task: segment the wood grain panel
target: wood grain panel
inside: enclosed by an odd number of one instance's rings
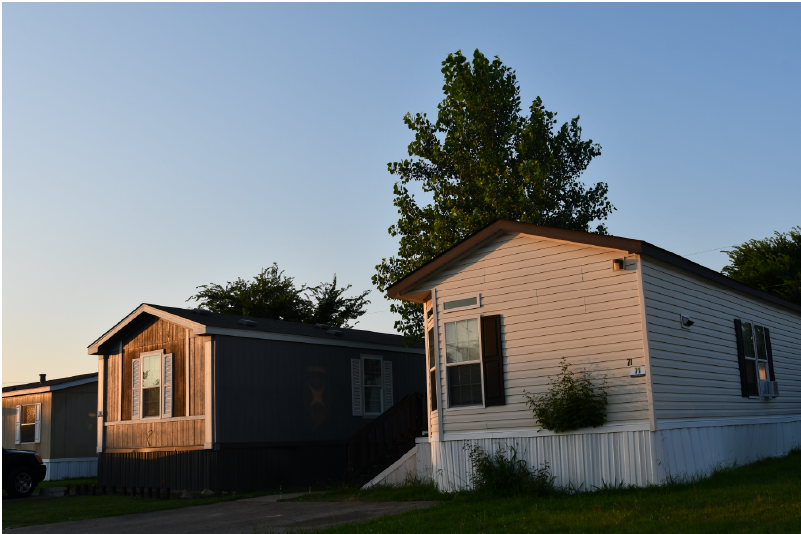
[[[130,335],[124,346],[123,362],[122,405],[122,420],[131,420],[132,361],[138,359],[141,353],[162,349],[167,353],[174,354],[173,375],[174,407],[173,416],[178,417],[185,416],[185,396],[186,392],[185,379],[186,368],[185,364],[186,352],[185,338],[188,334],[187,330],[181,326],[159,318],[154,318],[142,325]]]
[[[110,449],[125,448],[181,447],[203,445],[203,420],[181,420],[177,421],[146,421],[139,423],[116,425],[106,426],[106,447]]]

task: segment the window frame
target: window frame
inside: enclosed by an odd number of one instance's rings
[[[31,404],[21,404],[20,407],[20,445],[36,444],[36,407],[37,403],[33,403]],[[24,414],[26,406],[32,406],[34,413],[34,423],[23,423]],[[33,426],[33,441],[23,441],[22,437],[23,435],[22,430],[23,426]]]
[[[761,393],[762,390],[760,382],[771,382],[770,378],[771,374],[770,361],[767,350],[767,340],[765,340],[765,356],[764,360],[760,359],[759,354],[756,327],[762,328],[764,337],[764,331],[769,329],[762,323],[746,317],[739,317],[741,324],[741,328],[746,323],[750,324],[752,329],[752,345],[754,358],[749,358],[745,349],[746,341],[745,336],[741,333],[744,351],[743,358],[745,362],[752,361],[755,363],[755,375],[757,386],[757,394],[752,396],[749,392],[748,399],[756,398],[757,399],[770,399],[770,396],[763,396]],[[767,379],[764,380],[759,377],[759,364],[764,362]],[[746,379],[747,377],[747,365],[746,367]]]
[[[442,313],[448,313],[473,309],[481,307],[481,292],[477,293],[473,293],[469,294],[450,297],[446,299],[440,299],[442,303]],[[450,302],[466,299],[470,298],[476,298],[476,304],[473,304],[450,309],[446,309],[445,305]]]
[[[470,315],[457,318],[447,321],[442,321],[442,332],[444,349],[442,358],[443,359],[445,379],[444,396],[444,404],[443,408],[447,411],[469,410],[482,409],[486,409],[486,400],[484,392],[484,379],[483,352],[482,347],[483,335],[481,327],[481,320],[483,314],[477,315]],[[448,363],[447,354],[447,340],[445,332],[445,324],[459,322],[465,320],[475,320],[477,323],[479,359],[473,361],[452,363]],[[451,406],[450,401],[450,386],[448,368],[466,365],[475,365],[479,365],[480,373],[481,404]]]
[[[361,374],[362,404],[362,417],[367,418],[376,418],[385,412],[384,401],[384,367],[383,356],[379,355],[365,354],[360,354],[361,366],[360,370]],[[380,378],[379,379],[380,386],[367,386],[364,365],[366,359],[377,360],[379,361]],[[379,412],[367,412],[366,409],[366,390],[368,387],[374,389],[379,389],[379,396],[381,407]]]
[[[140,369],[139,386],[140,391],[139,395],[140,411],[140,415],[139,420],[166,419],[163,416],[164,379],[163,375],[164,365],[164,358],[167,352],[163,349],[153,351],[143,352],[139,355],[140,364],[139,365]],[[159,363],[159,393],[158,397],[159,401],[159,408],[157,416],[144,416],[144,389],[155,389],[157,386],[144,387],[144,357],[160,356]]]

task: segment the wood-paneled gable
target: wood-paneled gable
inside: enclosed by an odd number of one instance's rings
[[[122,420],[131,420],[132,384],[132,361],[139,358],[141,353],[162,349],[167,353],[172,353],[174,357],[173,369],[174,413],[175,417],[185,416],[186,374],[186,345],[185,340],[188,333],[187,329],[163,319],[154,317],[129,334],[124,343],[122,363]]]

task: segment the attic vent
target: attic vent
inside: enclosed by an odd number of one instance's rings
[[[326,324],[322,324],[318,323],[319,324],[315,324],[315,327],[321,329],[325,329],[327,330],[332,328],[331,326]]]
[[[210,315],[211,312],[207,310],[199,308],[195,308],[197,309],[190,310],[198,314],[205,315]]]
[[[245,319],[240,319],[238,322],[243,325],[248,326],[254,326],[257,324],[256,321]]]
[[[327,332],[325,333],[331,334],[336,336],[340,336],[344,333],[340,330],[337,330],[332,328],[332,329],[327,330]]]

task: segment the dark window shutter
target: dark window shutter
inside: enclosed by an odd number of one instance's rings
[[[749,394],[748,373],[746,367],[744,344],[742,330],[742,325],[740,319],[735,319],[734,323],[736,334],[738,361],[741,383],[741,396],[748,398]]]
[[[505,399],[502,352],[500,315],[482,317],[481,322],[482,346],[482,359],[484,371],[484,383],[485,405],[490,406],[505,405]]]
[[[769,333],[769,329],[765,327],[764,331],[766,348],[769,368],[769,377],[771,381],[776,381],[772,354],[772,350],[771,343]]]

